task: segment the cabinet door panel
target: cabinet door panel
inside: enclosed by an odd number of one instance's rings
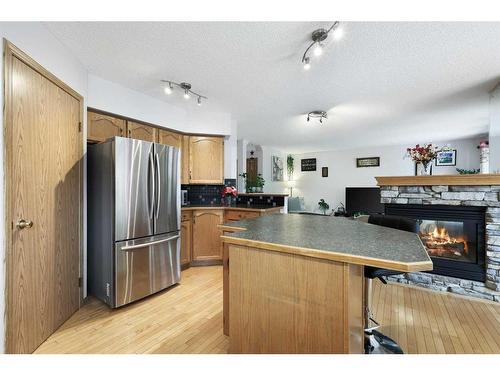
[[[102,142],[109,138],[116,136],[125,136],[125,120],[106,115],[104,115],[88,111],[87,114],[88,131],[87,132],[87,140],[93,142]]]
[[[192,234],[192,220],[181,221],[181,265],[185,265],[190,263],[191,261]]]
[[[182,135],[181,162],[181,184],[188,184],[190,183],[190,179],[189,170],[190,169],[189,162],[190,156],[189,158],[190,153],[189,142],[190,137],[186,135]]]
[[[128,132],[128,137],[130,138],[152,142],[157,142],[157,129],[153,127],[146,125],[137,123],[130,121],[127,122]]]
[[[194,212],[193,219],[193,243],[192,256],[193,260],[221,260],[222,258],[221,249],[222,245],[220,237],[221,235],[221,231],[218,226],[218,225],[223,223],[223,210],[198,210]]]
[[[180,149],[182,148],[182,134],[162,129],[158,129],[158,143],[162,144],[176,147]]]
[[[224,166],[223,162],[224,152],[223,137],[190,136],[189,146],[190,162],[190,170],[191,174],[190,179],[190,183],[224,183]]]

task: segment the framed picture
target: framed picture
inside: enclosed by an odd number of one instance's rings
[[[328,177],[328,167],[322,167],[322,177]]]
[[[272,181],[283,181],[283,170],[284,166],[283,162],[283,158],[278,156],[272,156]]]
[[[457,151],[455,150],[444,150],[438,152],[435,161],[435,165],[438,166],[456,166],[456,155]]]
[[[380,157],[366,157],[362,158],[356,158],[356,166],[357,168],[368,167],[379,167],[380,165]]]
[[[309,158],[307,159],[301,159],[301,171],[316,171],[316,158]]]

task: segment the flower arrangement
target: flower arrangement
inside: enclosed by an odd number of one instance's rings
[[[222,196],[225,197],[237,197],[238,194],[237,191],[236,187],[232,186],[225,186],[222,192]]]
[[[407,148],[407,155],[415,162],[426,164],[430,162],[436,158],[439,151],[437,146],[434,146],[430,143],[422,146],[418,144],[412,148]]]

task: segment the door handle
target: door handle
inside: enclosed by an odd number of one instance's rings
[[[26,221],[25,219],[21,219],[16,223],[16,227],[19,229],[31,228],[33,226],[33,222],[31,221]]]
[[[161,196],[161,177],[160,166],[160,162],[158,154],[155,154],[156,164],[157,180],[157,187],[158,185],[157,192],[156,196],[157,194],[156,201],[157,199],[156,215],[156,219],[158,219],[159,215]]]
[[[149,246],[158,244],[171,241],[180,237],[180,235],[176,235],[168,238],[150,242],[148,243],[141,244],[135,245],[126,246],[121,248],[122,251],[128,251]]]
[[[149,211],[149,215],[150,219],[153,219],[154,211],[154,207],[156,192],[155,172],[154,161],[152,154],[150,152],[149,159],[149,165],[151,176],[152,181],[151,188],[152,186],[152,191],[150,194],[150,207],[148,207]]]

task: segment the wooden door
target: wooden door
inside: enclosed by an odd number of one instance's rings
[[[224,183],[224,146],[222,137],[190,136],[190,143],[189,147],[190,159],[190,183],[197,184],[219,184]]]
[[[176,147],[180,149],[182,148],[182,134],[167,130],[163,129],[158,129],[158,143],[159,143]]]
[[[87,141],[92,142],[102,142],[109,138],[116,136],[126,136],[125,132],[126,126],[125,120],[117,118],[110,116],[88,111],[87,114]]]
[[[189,140],[190,136],[184,135],[182,137],[182,144],[181,157],[182,155],[181,164],[181,184],[188,184],[190,183],[189,162]]]
[[[181,221],[181,266],[187,265],[191,262],[192,232],[192,220]]]
[[[218,226],[223,223],[224,210],[195,210],[193,216],[193,237],[192,260],[195,261],[222,260],[222,253],[221,231]]]
[[[251,158],[247,158],[246,163],[246,165],[247,181],[251,181],[255,182],[257,180],[258,170],[258,158],[253,157]]]
[[[152,142],[157,142],[157,129],[153,127],[146,125],[130,121],[127,121],[128,137],[130,138]]]
[[[6,83],[6,110],[7,200],[8,204],[7,217],[7,349],[8,353],[31,353],[68,318],[79,308],[81,297],[79,284],[81,241],[82,176],[81,163],[83,151],[83,139],[80,127],[83,98],[12,45],[7,42],[5,47]]]

